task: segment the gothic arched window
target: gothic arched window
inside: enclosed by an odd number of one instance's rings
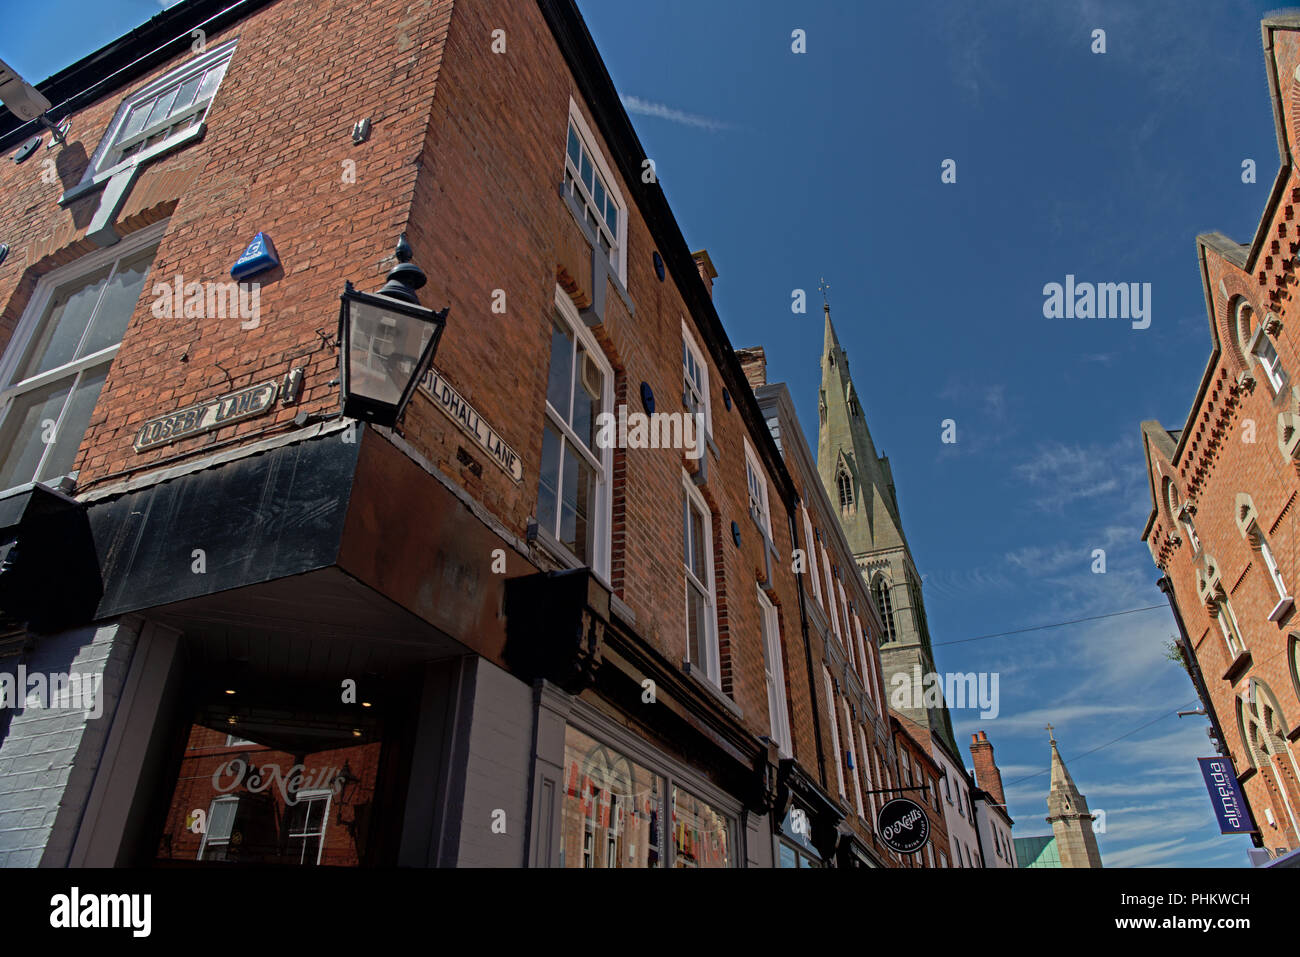
[[[890,642],[896,639],[896,632],[888,584],[883,575],[878,574],[874,579],[872,585],[872,596],[884,625],[884,630],[882,636],[882,643]]]
[[[841,510],[846,510],[854,504],[854,497],[851,477],[842,464],[837,473],[836,480],[840,506]]]

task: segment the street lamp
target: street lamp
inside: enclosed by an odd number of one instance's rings
[[[387,274],[387,281],[377,295],[356,291],[348,281],[341,299],[339,327],[341,396],[344,415],[378,425],[394,426],[432,359],[445,324],[449,308],[436,312],[421,306],[415,291],[426,283],[425,273],[410,261],[413,253],[403,232],[396,248],[397,265]]]

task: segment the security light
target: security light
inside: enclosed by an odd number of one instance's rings
[[[51,102],[31,84],[26,81],[11,67],[0,60],[0,100],[18,118],[25,121],[38,121],[47,128],[53,131],[55,142],[63,143],[63,131],[50,120],[46,114],[52,107]]]

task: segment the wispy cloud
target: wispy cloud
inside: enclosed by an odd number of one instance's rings
[[[625,109],[630,113],[662,119],[671,122],[712,132],[718,132],[733,129],[730,124],[707,117],[689,113],[664,104],[652,102],[635,96],[623,95],[620,98]]]

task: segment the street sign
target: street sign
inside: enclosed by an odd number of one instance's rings
[[[907,798],[899,798],[887,802],[882,808],[877,818],[876,831],[885,845],[901,854],[914,854],[920,851],[928,842],[930,827],[928,817],[922,806]]]

